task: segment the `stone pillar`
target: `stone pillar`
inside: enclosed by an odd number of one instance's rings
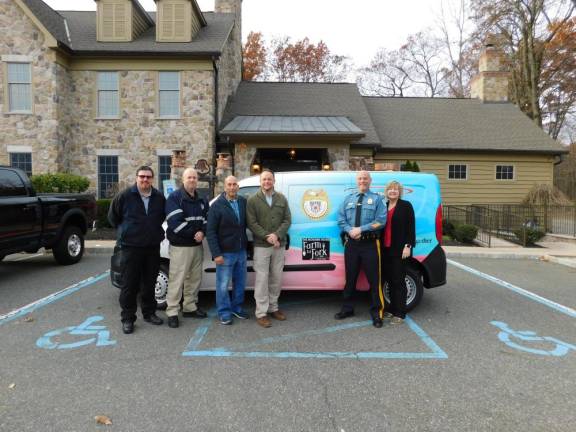
[[[214,192],[215,196],[219,194],[224,191],[224,180],[230,175],[232,175],[232,156],[228,153],[218,153],[216,164],[216,170],[215,174],[216,176],[216,180],[214,188]]]
[[[363,170],[374,171],[374,162],[373,157],[356,156],[352,156],[350,159],[350,170],[356,171]]]
[[[349,146],[345,145],[327,148],[328,153],[329,161],[331,165],[331,169],[335,171],[345,171],[350,170],[350,157]]]
[[[251,176],[251,166],[254,160],[254,158],[257,152],[257,149],[253,147],[250,147],[243,143],[235,144],[235,160],[234,167],[235,165],[234,175],[240,180],[247,177]]]
[[[181,187],[182,183],[182,176],[184,171],[186,167],[186,150],[174,150],[172,156],[171,175],[171,179],[175,180],[176,186],[177,188]]]

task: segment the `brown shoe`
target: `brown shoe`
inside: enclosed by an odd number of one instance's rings
[[[273,325],[272,324],[268,318],[269,317],[264,316],[256,319],[257,324],[265,328],[269,328]]]
[[[280,321],[284,321],[286,320],[286,316],[282,311],[278,310],[278,311],[272,312],[271,311],[270,316],[275,319]]]

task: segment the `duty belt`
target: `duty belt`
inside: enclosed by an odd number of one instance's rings
[[[369,231],[371,232],[366,232],[362,233],[359,239],[352,239],[346,232],[344,235],[345,241],[357,241],[355,242],[364,241],[372,241],[380,238],[380,231]]]

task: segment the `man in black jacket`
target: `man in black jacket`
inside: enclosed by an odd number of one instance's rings
[[[199,197],[197,192],[198,174],[193,168],[186,168],[182,176],[182,187],[171,193],[166,202],[167,237],[170,243],[170,269],[166,313],[168,317],[168,325],[172,328],[179,328],[178,314],[180,307],[180,301],[183,295],[183,317],[206,318],[207,314],[197,306],[202,274],[203,256],[202,242],[206,231],[208,204],[206,200]]]
[[[246,282],[246,265],[247,259],[246,248],[247,244],[246,227],[246,199],[237,195],[239,189],[238,180],[234,176],[230,176],[225,179],[225,192],[220,195],[210,208],[208,215],[207,236],[209,246],[216,265],[216,297],[219,320],[222,325],[232,325],[232,316],[241,319],[248,319],[248,315],[243,310],[244,293]],[[228,290],[228,285],[231,280],[233,289],[231,298]]]
[[[164,238],[162,224],[165,218],[165,197],[151,185],[155,174],[149,166],[141,166],[137,171],[135,184],[117,195],[112,202],[108,214],[108,218],[112,226],[117,228],[117,245],[122,249],[123,274],[122,278],[124,282],[120,292],[119,302],[122,309],[121,313],[122,329],[125,334],[133,333],[137,307],[137,295],[140,290],[141,297],[141,310],[145,321],[155,325],[160,325],[164,322],[156,315],[155,285],[160,265],[160,244]]]

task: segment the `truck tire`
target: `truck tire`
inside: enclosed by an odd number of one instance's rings
[[[406,271],[406,275],[405,279],[407,288],[406,312],[413,310],[420,302],[422,298],[424,289],[422,279],[420,272],[412,267],[407,266]],[[386,304],[390,304],[390,296],[388,283],[386,281],[384,289],[384,292]]]
[[[80,228],[73,226],[69,226],[64,228],[60,238],[52,250],[55,260],[62,265],[69,265],[74,264],[80,261],[84,252],[84,236]]]

